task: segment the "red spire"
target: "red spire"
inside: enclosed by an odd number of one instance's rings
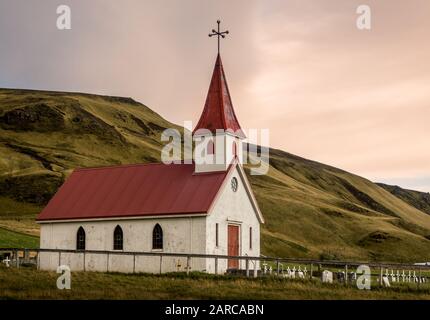
[[[246,137],[241,128],[234,111],[224,72],[220,55],[218,54],[213,73],[203,112],[198,123],[193,132],[199,129],[207,129],[216,134],[216,129],[223,129],[237,135],[242,138]]]

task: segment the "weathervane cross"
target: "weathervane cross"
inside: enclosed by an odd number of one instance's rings
[[[220,52],[220,37],[223,38],[225,38],[225,35],[228,34],[229,34],[229,32],[228,30],[220,32],[220,25],[221,21],[219,20],[217,20],[218,27],[217,30],[213,29],[211,34],[209,34],[209,37],[216,36],[217,36],[218,44],[218,55]]]

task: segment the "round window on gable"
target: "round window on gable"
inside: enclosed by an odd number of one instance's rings
[[[236,192],[238,188],[238,182],[236,177],[233,177],[231,181],[231,187],[234,193],[235,192]]]

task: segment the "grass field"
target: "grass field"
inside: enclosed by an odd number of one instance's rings
[[[15,247],[23,248],[21,247],[28,248],[35,248],[39,247],[39,239],[38,237],[12,231],[6,229],[0,228],[0,248],[10,248],[8,247],[17,248]]]
[[[111,273],[78,272],[72,273],[71,290],[60,290],[56,288],[56,280],[59,275],[53,272],[40,271],[30,268],[22,268],[18,270],[10,268],[0,267],[0,299],[430,299],[430,288],[426,287],[418,290],[415,285],[403,285],[399,287],[387,288],[381,288],[376,285],[370,290],[363,291],[351,286],[347,287],[341,284],[323,284],[319,281],[290,280],[274,278],[253,279],[195,274],[188,276],[184,274],[166,275],[153,275],[137,274],[131,275]]]

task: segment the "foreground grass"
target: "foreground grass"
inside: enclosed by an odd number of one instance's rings
[[[11,268],[0,267],[0,299],[430,299],[430,291],[428,287],[420,290],[407,286],[387,289],[375,287],[370,291],[364,291],[338,284],[323,284],[318,281],[311,281],[289,280],[272,278],[258,279],[237,278],[196,274],[188,276],[181,274],[170,275],[122,274],[111,273],[77,272],[72,274],[72,290],[59,290],[55,287],[58,274],[52,272],[40,271],[30,268],[22,268],[18,270]]]

